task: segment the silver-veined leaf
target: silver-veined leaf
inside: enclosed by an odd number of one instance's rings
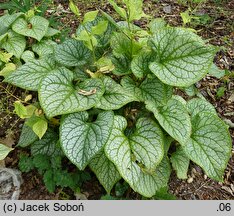
[[[163,82],[169,85],[182,87],[186,87],[191,85],[195,83],[202,78],[208,73],[213,61],[214,55],[217,50],[211,46],[206,45],[201,39],[200,37],[190,31],[184,29],[178,28],[173,28],[170,27],[162,29],[155,34],[150,41],[150,44],[155,52],[157,53],[157,59],[149,65],[151,71]]]
[[[153,112],[155,117],[163,128],[167,133],[181,144],[184,145],[189,138],[191,134],[191,124],[190,117],[187,111],[186,107],[181,101],[176,98],[171,98],[166,105],[161,107],[157,107],[154,103],[148,102],[146,108]]]
[[[107,192],[108,193],[110,193],[111,190],[115,184],[117,182],[122,178],[119,173],[115,166],[106,156],[103,150],[102,152],[97,153],[94,158],[90,161],[89,166],[96,175],[99,181],[103,186]]]
[[[22,129],[22,132],[21,132],[19,140],[17,146],[24,147],[26,147],[30,145],[37,140],[38,140],[38,136],[34,133],[31,127],[30,127],[25,123]]]
[[[24,18],[20,18],[15,21],[12,26],[13,31],[17,32],[19,34],[30,37],[34,38],[39,41],[44,37],[47,32],[49,24],[49,21],[46,19],[42,17],[38,16],[32,16],[27,22]]]
[[[73,85],[73,80],[74,76],[72,72],[65,68],[58,68],[51,73],[42,80],[39,90],[39,100],[42,107],[47,116],[50,118],[57,115],[66,114],[81,111],[87,110],[95,106],[100,99],[104,92],[102,81],[98,79],[88,79],[78,85]]]
[[[95,107],[98,108],[106,110],[115,110],[120,108],[130,102],[137,100],[133,95],[128,93],[120,84],[118,84],[113,80],[109,77],[105,76],[107,77],[103,77],[103,83],[105,87],[105,92],[98,102]]]
[[[216,110],[215,110],[214,106],[204,99],[198,98],[194,98],[192,99],[187,102],[187,106],[188,110],[191,115],[191,116],[195,116],[197,114],[201,112],[208,112],[214,114],[216,114]]]
[[[103,112],[99,114],[94,122],[88,122],[89,116],[87,112],[82,112],[71,114],[65,117],[62,122],[60,129],[60,135],[61,145],[65,154],[69,159],[73,163],[81,170],[85,168],[93,157],[100,151],[106,143],[110,135],[112,129],[114,116],[113,112],[107,111],[108,112]]]
[[[192,118],[192,126],[193,132],[190,139],[187,141],[186,145],[182,146],[184,151],[187,155],[187,157],[197,164],[202,167],[206,174],[211,178],[218,181],[222,181],[224,179],[222,178],[224,171],[231,156],[232,143],[228,129],[224,122],[220,119],[215,114],[206,112],[200,112]]]
[[[151,197],[155,194],[157,190],[166,185],[170,175],[170,166],[168,161],[165,157],[162,161],[162,158],[164,153],[163,146],[164,141],[162,132],[158,125],[151,120],[143,118],[137,121],[137,129],[129,138],[124,135],[124,131],[127,125],[126,120],[120,116],[116,116],[114,120],[114,126],[112,130],[111,135],[105,147],[105,151],[108,158],[114,163],[118,170],[121,175],[135,191],[147,197]],[[156,167],[155,169],[146,169],[150,167],[151,168]]]
[[[62,153],[60,146],[58,144],[58,140],[59,138],[56,132],[49,128],[45,134],[42,139],[35,141],[31,146],[31,154],[34,155],[41,154],[55,157],[53,156],[61,155]]]
[[[122,86],[130,93],[130,92],[140,100],[140,101],[145,102],[149,101],[154,103],[154,104],[158,106],[162,106],[166,104],[169,99],[171,99],[173,91],[173,88],[161,82],[157,77],[153,76],[148,76],[140,85],[138,88],[135,83],[132,79],[128,77],[124,77],[121,81]]]
[[[7,35],[4,41],[1,45],[1,47],[5,49],[7,52],[11,53],[17,57],[18,58],[20,58],[22,54],[23,53],[26,46],[26,42],[25,37],[10,30],[11,31],[8,31]]]
[[[6,77],[4,81],[25,89],[36,91],[38,90],[39,84],[44,77],[53,70],[56,66],[55,61],[51,58],[47,57],[49,58],[45,58],[38,60],[33,60],[28,62],[20,67],[15,71],[11,73],[8,77]]]
[[[91,56],[91,52],[82,42],[75,39],[69,39],[64,42],[56,47],[55,51],[55,55],[56,61],[65,66],[80,66],[85,64],[89,61]]]
[[[175,170],[178,178],[181,179],[187,179],[187,174],[189,166],[190,161],[189,159],[183,150],[182,147],[178,147],[176,150],[176,152],[172,153],[170,160],[172,164],[173,169]]]

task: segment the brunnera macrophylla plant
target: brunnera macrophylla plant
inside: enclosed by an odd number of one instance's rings
[[[1,49],[12,54],[22,65],[6,75],[4,81],[25,89],[38,92],[39,102],[26,118],[18,146],[25,147],[30,145],[33,153],[47,154],[51,156],[59,149],[80,171],[89,166],[109,194],[116,182],[122,178],[129,184],[132,189],[146,197],[152,197],[158,190],[167,185],[172,169],[176,171],[178,178],[186,179],[190,160],[199,165],[210,178],[221,182],[223,174],[231,154],[231,140],[227,126],[218,116],[214,107],[208,102],[196,90],[192,95],[190,90],[195,88],[194,84],[211,72],[213,61],[217,48],[205,43],[202,39],[189,29],[168,26],[162,19],[152,19],[143,13],[141,0],[123,0],[124,8],[120,7],[114,1],[108,0],[123,21],[115,22],[111,16],[102,11],[93,11],[86,13],[74,36],[57,45],[51,39],[43,38],[50,32],[47,21],[37,23],[36,18],[25,19],[24,15],[12,15],[8,17],[7,36],[1,36]],[[57,132],[54,138],[46,139],[46,127],[42,126],[42,120],[47,122],[49,128]],[[133,23],[143,17],[149,21],[147,28],[143,29]],[[190,93],[187,101],[176,93],[177,88]],[[25,48],[28,37],[34,38],[39,42],[34,45]],[[78,9],[74,4],[70,4],[72,11],[79,15]],[[15,36],[13,45],[8,45],[11,35]],[[24,58],[25,52],[30,53],[30,58]],[[41,135],[39,141],[35,131]]]

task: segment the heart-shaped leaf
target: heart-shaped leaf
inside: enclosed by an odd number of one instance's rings
[[[56,132],[49,128],[47,132],[45,134],[42,139],[39,140],[34,142],[31,146],[31,153],[32,155],[36,155],[41,154],[51,156],[61,155],[62,151],[61,150],[57,144],[58,144],[58,140],[59,138]]]
[[[128,92],[120,85],[118,84],[113,80],[109,77],[108,78],[107,76],[102,78],[104,86],[105,86],[105,92],[98,102],[95,107],[98,108],[106,110],[113,110],[118,109],[130,102],[134,101],[135,100],[137,101],[138,99]]]
[[[1,35],[5,34],[17,18],[18,18],[24,14],[22,13],[17,13],[13,14],[6,14],[0,17],[0,35]]]
[[[161,107],[158,107],[154,104],[150,102],[147,102],[147,109],[151,110],[154,114],[155,117],[163,128],[167,133],[181,144],[185,144],[188,138],[190,137],[191,133],[191,124],[190,117],[187,111],[186,106],[182,102],[181,103],[182,97],[180,101],[177,97],[175,98],[170,99],[166,105]]]
[[[232,143],[228,129],[224,122],[218,118],[216,114],[205,112],[200,112],[192,118],[192,130],[193,132],[190,139],[186,143],[186,145],[182,146],[184,151],[191,160],[203,168],[207,175],[211,178],[218,181],[222,181],[224,179],[222,178],[224,171],[231,156]]]
[[[102,81],[98,79],[88,79],[78,85],[73,85],[73,80],[74,76],[72,72],[65,68],[58,68],[51,73],[42,80],[39,90],[39,100],[42,107],[48,117],[50,118],[57,115],[66,114],[80,111],[84,111],[89,109],[95,106],[100,99],[104,92]]]
[[[55,46],[57,45],[54,41],[50,40],[41,40],[41,41],[35,44],[33,44],[32,49],[35,53],[36,53],[41,57],[48,56],[50,54],[54,53]]]
[[[11,31],[8,31],[7,35],[4,41],[1,46],[3,48],[8,52],[13,54],[14,55],[18,58],[20,58],[22,54],[23,53],[26,46],[26,42],[25,37],[10,30]]]
[[[164,153],[163,146],[164,141],[162,132],[158,125],[151,120],[143,118],[137,121],[137,130],[128,139],[124,134],[124,129],[126,128],[127,124],[126,120],[120,116],[116,116],[114,120],[114,125],[112,130],[111,135],[105,147],[105,151],[108,158],[114,163],[118,170],[121,175],[125,180],[131,187],[132,189],[146,197],[151,197],[161,188],[166,185],[170,175],[170,166],[168,161],[165,157],[162,161],[162,158]],[[152,171],[153,166],[155,168]],[[156,167],[157,163],[159,165]]]
[[[150,70],[163,82],[169,85],[182,87],[186,87],[191,85],[195,83],[202,78],[208,73],[213,61],[214,55],[217,50],[214,48],[205,44],[200,37],[190,31],[179,28],[175,28],[167,27],[169,28],[164,28],[157,32],[150,41],[150,44],[157,55],[157,60],[150,64]]]
[[[197,114],[201,112],[208,112],[214,114],[216,114],[216,111],[212,104],[211,104],[207,101],[204,99],[196,98],[194,98],[192,99],[187,102],[187,106],[188,110],[191,115],[191,116],[195,116]]]
[[[44,37],[47,32],[49,24],[49,21],[46,19],[42,17],[38,16],[32,16],[28,21],[23,18],[20,18],[15,21],[12,26],[13,31],[17,32],[19,34],[30,37],[34,38],[39,41]]]
[[[43,78],[55,68],[55,61],[51,58],[42,58],[44,59],[36,60],[37,59],[28,62],[20,67],[15,71],[11,73],[8,77],[6,77],[4,81],[25,89],[36,91],[38,90],[39,84]]]
[[[108,159],[103,151],[102,151],[95,155],[95,157],[90,161],[89,165],[92,170],[96,175],[98,179],[108,193],[110,193],[111,190],[115,184],[117,182],[122,178],[119,173],[114,164]]]
[[[168,100],[172,97],[173,92],[173,88],[163,83],[157,78],[153,75],[153,76],[148,77],[141,83],[139,87],[137,87],[135,82],[130,78],[128,77],[124,77],[121,81],[122,86],[130,93],[132,94],[141,101],[144,102],[148,101],[152,102],[156,105],[158,106],[162,106],[166,104]]]
[[[65,117],[62,122],[60,129],[60,135],[61,145],[66,156],[81,170],[85,168],[93,157],[101,150],[106,143],[110,135],[113,124],[114,115],[111,111],[109,112],[103,112],[99,114],[94,122],[88,122],[89,116],[87,112],[82,112],[71,114]]]
[[[80,41],[74,39],[70,39],[68,40],[67,40],[60,45],[57,46],[55,50],[55,55],[56,61],[65,66],[80,66],[86,64],[89,60],[91,56],[91,51]]]

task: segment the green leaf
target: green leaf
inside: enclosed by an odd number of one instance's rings
[[[43,176],[43,180],[47,189],[50,193],[54,192],[56,185],[56,183],[54,179],[54,174],[52,169],[48,170],[47,170]]]
[[[4,81],[12,84],[22,88],[34,91],[38,91],[39,84],[43,78],[55,68],[55,62],[53,59],[49,58],[42,58],[44,59],[36,60],[37,59],[28,62],[20,67],[15,71],[5,78]]]
[[[22,58],[27,64],[27,62],[35,60],[35,56],[33,52],[29,50],[27,50],[23,52],[21,56],[21,60]]]
[[[42,80],[39,90],[39,99],[41,106],[48,117],[50,118],[57,115],[65,114],[87,110],[95,106],[95,105],[100,99],[104,92],[104,88],[101,80],[97,79],[88,79],[82,82],[77,85],[73,85],[72,81],[73,81],[74,76],[72,72],[65,68],[59,68],[55,70]]]
[[[89,165],[91,169],[96,175],[99,181],[103,186],[107,192],[109,194],[114,185],[121,179],[121,177],[118,171],[113,163],[108,159],[103,151],[102,151],[95,155],[95,157],[90,161]]]
[[[177,200],[176,196],[168,192],[169,188],[170,187],[166,186],[162,188],[158,191],[156,193],[154,197],[156,200]]]
[[[22,119],[26,118],[28,115],[27,109],[20,101],[16,101],[15,103],[14,101],[14,112]]]
[[[163,128],[167,133],[181,144],[184,145],[187,141],[189,138],[191,134],[191,126],[190,117],[184,104],[176,98],[171,98],[165,106],[161,107],[156,107],[156,105],[152,103],[148,102],[146,108],[153,112],[155,117]]]
[[[180,13],[184,26],[185,25],[188,23],[190,23],[192,20],[192,16],[190,16],[190,9],[189,9],[184,12]]]
[[[105,151],[107,156],[115,165],[121,175],[127,183],[131,186],[133,190],[147,197],[151,197],[155,194],[157,190],[166,185],[170,175],[170,166],[168,161],[165,157],[162,161],[162,158],[164,153],[163,146],[164,139],[163,138],[163,134],[161,130],[157,124],[151,120],[144,118],[138,120],[136,127],[136,131],[128,138],[124,135],[124,131],[127,125],[126,120],[120,116],[116,116],[114,122],[114,126],[110,137],[105,147]],[[146,169],[148,168],[156,168],[157,169],[151,170]]]
[[[69,0],[69,7],[72,12],[78,17],[80,16],[80,13],[78,8],[74,3],[72,0]]]
[[[164,19],[160,18],[156,18],[154,19],[149,23],[150,31],[153,35],[154,34],[156,33],[163,28],[165,28],[167,24]]]
[[[95,50],[93,49],[97,46],[98,42],[95,36],[87,32],[87,30],[82,30],[84,31],[81,31],[79,35],[78,35],[76,39],[79,40],[83,41],[84,45],[89,49],[93,51]]]
[[[57,133],[55,133],[52,129],[48,129],[45,134],[42,138],[42,139],[35,141],[31,146],[31,155],[35,155],[40,154],[47,155],[53,157],[58,156],[56,155],[61,155],[61,151],[58,145],[57,145],[59,137],[58,137]]]
[[[4,76],[5,77],[9,76],[12,72],[16,70],[16,65],[12,63],[7,63],[7,65],[6,63],[4,67],[0,72],[0,76]]]
[[[6,33],[11,26],[13,22],[21,16],[24,14],[22,13],[17,13],[10,15],[11,14],[7,14],[0,17],[0,35],[2,35]]]
[[[138,42],[135,41],[130,39],[129,37],[122,33],[117,33],[115,32],[111,38],[111,41],[110,41],[114,56],[118,58],[123,57],[127,57],[128,59],[132,59],[132,57],[138,54],[142,47],[141,46]]]
[[[135,20],[138,20],[145,16],[145,13],[143,11],[143,1],[141,0],[123,0],[123,1],[126,5],[128,10],[128,14],[127,19],[128,17],[129,22],[131,22]]]
[[[152,52],[141,52],[140,54],[133,58],[132,62],[131,63],[131,68],[134,75],[138,78],[143,78],[143,76],[150,73],[151,72],[149,68],[149,63],[153,61],[154,59],[154,55],[153,57]]]
[[[18,166],[20,170],[20,171],[24,172],[28,172],[34,169],[34,165],[31,157],[29,157],[25,155],[20,155]]]
[[[213,76],[219,79],[223,77],[224,75],[225,77],[225,70],[222,70],[218,68],[215,64],[212,64],[210,70],[209,71],[209,75]]]
[[[34,38],[39,41],[44,37],[47,32],[49,24],[49,21],[46,19],[42,17],[38,16],[32,16],[28,21],[28,23],[25,19],[21,18],[18,19],[13,23],[12,28],[16,33],[26,36]]]
[[[200,37],[190,31],[178,28],[168,28],[170,27],[159,30],[153,37],[150,41],[150,45],[157,54],[157,60],[151,63],[149,67],[152,72],[163,82],[169,85],[177,86],[182,87],[186,87],[191,85],[195,83],[202,78],[208,73],[213,60],[216,49],[212,47],[207,45],[202,41]]]
[[[131,60],[126,57],[119,57],[119,58],[112,56],[111,61],[112,59],[112,62],[115,67],[113,71],[113,74],[120,76],[130,74],[132,73],[130,65],[131,65]]]
[[[83,81],[89,78],[91,77],[89,76],[88,73],[85,72],[86,68],[81,67],[77,66],[74,70],[74,79],[77,80]]]
[[[12,53],[8,53],[6,52],[0,51],[0,61],[5,62],[3,63],[8,63],[11,61],[11,57],[14,55]]]
[[[46,132],[48,127],[48,125],[47,121],[43,119],[39,119],[33,126],[32,128],[34,132],[39,138],[40,140]]]
[[[105,47],[109,44],[112,33],[115,28],[110,24],[109,23],[107,29],[104,34],[100,35],[97,35],[93,36],[92,33],[92,27],[97,26],[100,21],[105,21],[107,20],[99,16],[97,16],[96,19],[91,22],[88,22],[84,24],[79,25],[76,32],[77,38],[79,40],[81,40],[87,43],[88,43],[88,41],[92,40],[93,45],[94,45],[101,48],[104,47]]]
[[[92,32],[91,30],[92,34],[97,35],[102,35],[107,29],[108,25],[108,21],[107,21],[101,20],[103,21],[99,21],[97,25],[92,27]]]
[[[7,156],[13,149],[14,148],[9,148],[9,147],[5,145],[0,143],[0,160],[4,160]]]
[[[214,106],[204,99],[196,98],[194,98],[192,99],[187,102],[187,106],[188,110],[191,115],[191,116],[195,116],[197,114],[201,112],[208,112],[214,114],[216,114],[216,110],[215,110]]]
[[[97,16],[99,11],[97,10],[88,12],[84,15],[83,24],[88,23],[86,22],[91,22],[96,19]]]
[[[114,116],[112,112],[103,112],[99,114],[95,122],[89,123],[88,120],[89,116],[87,112],[78,112],[80,113],[71,114],[66,117],[62,122],[60,130],[60,135],[61,145],[65,154],[69,159],[73,163],[81,170],[85,168],[93,157],[101,150],[106,143],[110,135],[113,123]]]
[[[22,129],[22,132],[21,132],[19,140],[17,146],[24,147],[26,147],[30,145],[35,142],[38,138],[38,137],[29,126],[25,123]]]
[[[154,76],[149,76],[141,83],[139,87],[137,87],[135,82],[130,78],[128,77],[124,77],[121,81],[122,86],[126,89],[126,91],[132,94],[141,101],[145,102],[149,101],[153,103],[157,106],[162,106],[166,104],[168,100],[172,97],[173,92],[173,88],[170,86],[166,85],[159,80],[159,79]]]
[[[86,64],[89,60],[91,56],[91,53],[89,49],[80,41],[78,41],[74,39],[71,39],[67,40],[60,45],[57,46],[55,50],[55,55],[56,61],[63,65],[68,66],[80,66]]]
[[[54,41],[50,40],[41,40],[41,41],[37,43],[32,45],[32,50],[36,53],[41,57],[48,56],[49,54],[53,54],[54,52],[55,46],[57,45]]]
[[[187,174],[190,161],[189,159],[181,147],[178,147],[176,151],[172,154],[170,159],[172,164],[173,169],[175,170],[178,178],[181,179],[187,179]]]
[[[115,2],[116,1],[110,0],[107,1],[112,5],[114,9],[120,16],[126,20],[127,20],[127,14],[125,10],[125,9],[122,8],[118,6]]]
[[[120,108],[130,102],[137,100],[134,96],[128,93],[122,86],[118,84],[113,80],[109,77],[105,76],[107,77],[103,77],[103,83],[105,87],[105,92],[95,106],[97,108],[103,109],[106,110],[115,110]]]
[[[24,36],[21,35],[14,32],[10,30],[11,31],[8,31],[6,39],[4,41],[1,46],[3,48],[8,52],[13,54],[14,55],[18,58],[20,58],[20,57],[24,51],[24,50],[26,46],[26,41],[24,37]]]
[[[61,33],[59,30],[49,27],[48,27],[47,31],[44,37],[53,37],[53,36],[58,34]]]
[[[211,178],[218,181],[223,181],[223,177],[224,171],[231,156],[232,140],[231,140],[229,132],[225,123],[215,115],[213,113],[201,112],[192,118],[192,124],[193,132],[191,137],[183,147],[183,149],[187,155],[187,157],[197,164],[202,167],[206,174]]]
[[[34,156],[33,159],[33,163],[35,167],[39,169],[39,171],[43,171],[51,168],[50,159],[50,157],[46,155],[40,154],[38,154]]]
[[[226,87],[221,86],[221,88],[220,86],[217,90],[217,93],[216,94],[217,98],[220,98],[224,96],[226,89],[227,91]]]

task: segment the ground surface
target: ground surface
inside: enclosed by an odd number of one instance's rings
[[[222,47],[222,49],[215,58],[215,62],[221,69],[234,70],[234,48],[233,44],[234,36],[234,1],[219,1],[208,1],[196,8],[196,12],[201,15],[208,14],[211,19],[206,23],[193,23],[186,26],[196,29],[199,35],[213,44]],[[215,182],[205,176],[202,170],[194,164],[190,164],[189,177],[188,181],[177,180],[175,173],[172,174],[169,186],[169,191],[179,199],[234,199],[234,151],[225,173],[224,183]],[[18,98],[23,99],[29,93],[12,86],[2,83],[2,79],[0,76],[0,142],[7,143],[14,146],[17,142],[23,123],[17,116],[13,114],[13,103]],[[201,92],[216,108],[221,118],[228,120],[234,123],[234,76],[228,76],[222,79],[218,79],[211,77],[207,77],[197,84]],[[55,193],[49,194],[46,189],[40,176],[36,171],[23,174],[23,182],[20,199],[74,199],[75,197],[71,191],[57,189]],[[155,17],[163,17],[171,26],[179,26],[183,25],[180,13],[188,9],[188,5],[174,3],[178,1],[166,0],[159,1],[155,0],[145,0],[144,3],[145,12]],[[55,3],[51,7],[48,16],[54,15],[59,21],[61,30],[70,28],[74,31],[79,22],[69,11],[66,1],[54,1]],[[98,199],[106,193],[93,174],[91,174],[91,180],[85,183],[82,187],[81,192],[89,199]],[[113,13],[110,6],[103,1],[77,1],[82,14],[96,8],[100,8],[110,13]],[[4,164],[8,167],[17,167],[18,157],[22,150],[16,148],[6,159]],[[128,189],[123,196],[128,199],[141,199],[141,196]],[[225,92],[221,97],[217,98],[217,90],[221,87],[225,87]],[[234,130],[232,125],[230,132],[234,141]],[[144,21],[135,23],[144,27]],[[193,9],[196,7],[191,5]]]

